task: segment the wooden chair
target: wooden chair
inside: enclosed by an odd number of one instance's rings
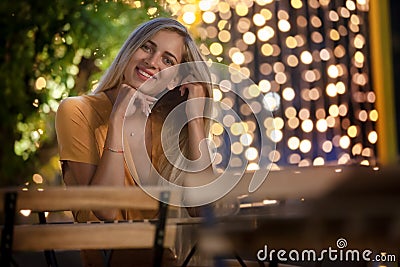
[[[159,195],[160,202],[152,197],[138,187],[75,186],[77,187],[50,187],[42,189],[22,189],[10,188],[0,189],[0,211],[4,211],[4,223],[2,227],[1,246],[1,258],[0,265],[6,267],[12,264],[12,255],[14,251],[44,251],[49,266],[56,266],[54,250],[110,249],[145,248],[154,248],[153,266],[161,266],[163,247],[172,247],[175,241],[176,225],[166,225],[168,201],[173,199],[180,198],[180,192],[171,192],[168,188],[158,187],[152,187],[145,190],[154,195]],[[154,220],[146,220],[138,222],[122,222],[68,223],[63,222],[55,223],[47,223],[43,212],[83,210],[99,210],[108,208],[149,210],[158,211],[158,218]],[[21,210],[30,210],[39,214],[39,224],[16,224],[16,214]]]

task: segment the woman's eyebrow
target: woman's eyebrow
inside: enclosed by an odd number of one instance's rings
[[[176,62],[179,62],[176,56],[172,53],[168,51],[165,51],[165,53],[174,58]],[[153,46],[157,48],[158,46],[154,41],[150,40],[148,42]]]

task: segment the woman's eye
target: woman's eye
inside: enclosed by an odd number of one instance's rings
[[[171,59],[167,58],[164,59],[165,64],[170,66],[174,65],[174,63]]]
[[[145,51],[148,52],[151,52],[151,47],[149,45],[145,44],[144,45],[143,44],[141,48]]]

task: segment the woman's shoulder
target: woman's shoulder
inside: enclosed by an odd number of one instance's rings
[[[67,112],[79,110],[84,112],[84,111],[92,109],[96,109],[101,107],[104,108],[108,105],[110,104],[108,99],[106,95],[103,93],[97,93],[99,94],[86,95],[74,96],[68,97],[62,100],[59,105],[58,112],[66,111]]]

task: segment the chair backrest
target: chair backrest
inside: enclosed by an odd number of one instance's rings
[[[0,210],[5,216],[5,222],[2,228],[2,241],[1,245],[2,263],[9,262],[12,251],[36,251],[62,249],[73,250],[82,249],[155,248],[155,252],[165,247],[172,247],[175,241],[176,229],[175,225],[165,225],[166,220],[167,204],[169,200],[175,200],[181,197],[181,193],[164,187],[148,187],[145,192],[140,187],[71,186],[69,187],[53,187],[29,189],[13,188],[6,188],[0,189]],[[30,210],[38,213],[57,211],[90,210],[108,209],[106,208],[131,209],[154,211],[158,211],[158,220],[146,220],[138,222],[117,222],[68,223],[28,224],[15,225],[15,214],[21,210]],[[146,193],[147,191],[153,196],[159,195],[160,202]]]

